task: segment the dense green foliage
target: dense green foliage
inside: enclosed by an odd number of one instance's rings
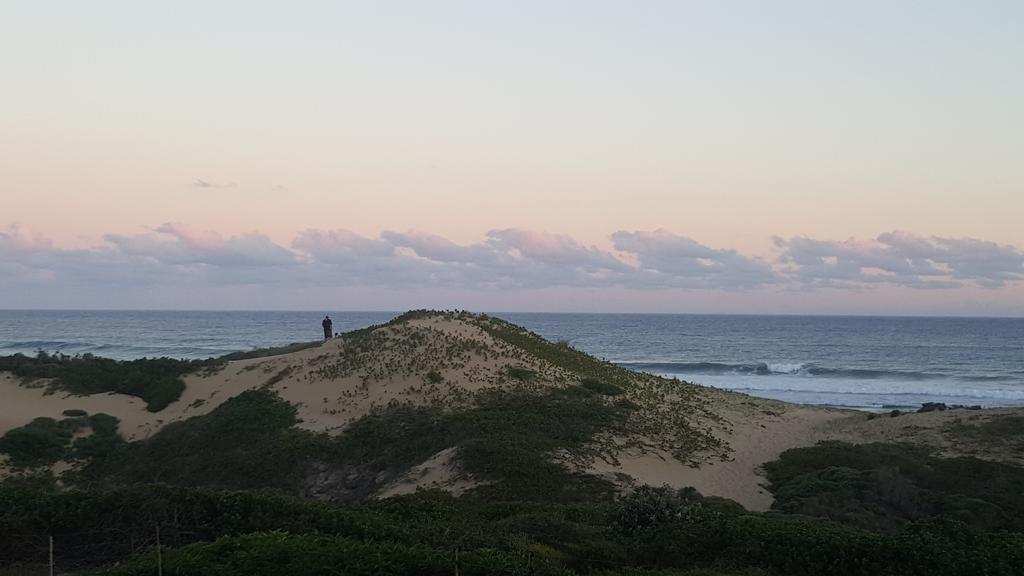
[[[1024,468],[972,458],[937,458],[923,448],[898,444],[877,444],[853,445],[837,442],[826,442],[813,447],[785,451],[778,460],[764,466],[776,499],[774,508],[789,513],[825,517],[872,529],[892,530],[913,521],[940,519],[956,520],[980,529],[1024,531]]]
[[[247,391],[215,408],[210,413],[169,424],[148,439],[126,444],[116,436],[116,421],[103,426],[105,415],[92,416],[94,434],[76,441],[74,456],[91,456],[83,469],[67,478],[81,486],[112,486],[159,482],[182,486],[202,486],[226,488],[279,488],[298,493],[315,492],[329,497],[348,500],[364,498],[411,467],[450,447],[457,450],[462,471],[485,483],[477,490],[482,497],[565,500],[608,498],[614,486],[606,480],[577,472],[552,460],[556,453],[581,458],[596,455],[590,442],[596,434],[620,430],[632,406],[572,387],[537,392],[515,389],[483,391],[474,405],[447,410],[437,407],[396,404],[379,409],[353,422],[343,434],[334,438],[297,429],[295,408],[268,390]],[[327,474],[322,486],[310,486],[317,469]]]
[[[542,394],[534,394],[497,391],[486,393],[474,409],[455,413],[450,417],[451,427],[458,439],[460,461],[467,471],[478,478],[498,482],[478,489],[490,496],[511,499],[550,499],[562,502],[610,496],[615,489],[610,482],[591,475],[573,472],[552,460],[558,451],[577,457],[598,456],[590,451],[589,443],[598,433],[611,433],[622,429],[631,406],[625,402],[609,402],[597,397],[577,397],[568,389],[553,389]]]
[[[295,408],[269,391],[247,391],[225,402],[208,414],[168,424],[152,437],[142,441],[122,444],[90,462],[75,479],[82,485],[121,485],[139,482],[158,482],[186,486],[209,486],[229,488],[294,487],[302,468],[321,446],[322,437],[294,428],[296,421]]]
[[[655,565],[665,567],[710,563],[733,567],[754,566],[765,568],[771,573],[789,576],[850,575],[937,576],[941,575],[1020,574],[1024,567],[1024,535],[1017,533],[996,533],[976,532],[961,524],[913,525],[894,533],[884,534],[833,523],[827,520],[768,514],[750,514],[734,515],[711,512],[697,512],[640,534],[632,540],[632,553],[642,558],[650,558]]]
[[[58,421],[46,417],[37,418],[25,426],[13,429],[0,438],[0,454],[7,454],[12,465],[23,468],[48,465],[61,460],[88,459],[107,455],[124,443],[118,433],[118,418],[105,414],[87,415],[83,410],[69,411],[77,415]],[[75,434],[86,427],[90,430],[71,441]]]
[[[186,387],[181,376],[194,371],[212,366],[211,361],[185,360],[162,358],[121,361],[86,354],[80,356],[54,355],[40,352],[34,357],[19,354],[0,357],[0,372],[9,372],[25,380],[48,379],[50,387],[83,395],[113,392],[139,397],[147,403],[147,409],[152,412],[158,412],[179,398]]]
[[[309,534],[297,535],[275,532],[223,538],[212,543],[199,543],[171,551],[164,556],[163,569],[175,574],[273,574],[277,576],[307,576],[317,574],[343,574],[347,576],[378,576],[449,576],[454,573],[470,575],[550,575],[571,573],[542,562],[535,562],[527,555],[484,549],[470,550],[463,552],[382,542],[361,542],[335,537]],[[154,573],[158,561],[154,552],[124,565],[98,572],[98,575],[121,576],[147,576]]]
[[[142,485],[117,491],[54,493],[0,485],[0,557],[9,563],[30,561],[46,551],[45,536],[53,535],[59,565],[80,565],[118,562],[153,544],[158,525],[164,546],[163,559],[183,573],[247,574],[323,573],[318,566],[357,571],[344,562],[359,560],[359,565],[389,573],[453,573],[457,553],[462,573],[489,569],[494,573],[557,573],[562,570],[580,574],[648,573],[657,570],[694,571],[690,574],[750,574],[872,576],[1016,575],[1024,569],[1024,535],[978,532],[958,523],[916,524],[886,535],[819,519],[773,514],[755,514],[686,492],[652,489],[605,504],[494,502],[429,493],[361,504],[337,505],[259,492],[224,492]],[[110,574],[154,573],[152,550]],[[326,550],[330,545],[349,552],[345,560]],[[27,537],[38,535],[34,546]]]
[[[51,418],[42,417],[33,419],[28,425],[10,430],[0,438],[0,453],[6,454],[14,466],[34,466],[48,464],[58,461],[65,455],[67,446],[71,440],[73,433],[72,429]]]
[[[352,424],[335,444],[332,458],[339,462],[359,462],[366,476],[376,477],[388,471],[402,470],[423,461],[441,450],[452,447],[458,450],[460,464],[465,472],[488,483],[476,490],[491,497],[538,499],[573,500],[612,494],[613,485],[599,478],[574,472],[551,460],[555,452],[562,451],[581,456],[590,450],[588,444],[596,433],[620,429],[630,408],[625,402],[609,402],[597,397],[578,397],[566,389],[553,388],[542,393],[514,390],[491,390],[483,392],[472,407],[454,410],[399,404],[376,411]]]
[[[118,452],[125,443],[118,433],[119,422],[116,417],[101,413],[89,416],[87,420],[92,433],[75,439],[69,456],[73,459],[78,459],[87,461],[106,458]]]

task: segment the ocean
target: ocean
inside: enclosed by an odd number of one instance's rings
[[[602,314],[498,313],[494,315],[524,326],[553,341],[563,340],[582,350],[630,368],[790,402],[871,409],[914,408],[925,402],[989,406],[1024,406],[1024,318],[967,318]],[[119,359],[164,356],[182,358],[203,358],[237,351],[321,338],[320,312],[37,311],[0,311],[0,355],[43,351],[76,354],[88,353]],[[336,331],[346,331],[389,320],[396,312],[330,312]]]

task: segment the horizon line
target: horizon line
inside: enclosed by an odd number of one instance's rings
[[[346,310],[314,309],[275,309],[149,308],[0,308],[0,312],[77,312],[146,313],[313,313],[338,314],[354,313],[361,314],[393,314],[397,315],[416,310],[425,310],[441,312],[457,311],[491,315],[511,314],[560,315],[600,315],[699,316],[762,317],[874,318],[907,318],[1024,320],[1024,313],[1015,316],[976,314],[884,313],[852,313],[748,312],[668,312],[646,311],[551,311],[517,310],[486,311],[451,308],[410,308],[403,310]]]

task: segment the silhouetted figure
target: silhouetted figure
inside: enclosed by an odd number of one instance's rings
[[[322,322],[323,331],[325,340],[331,338],[333,333],[333,326],[332,321],[329,316],[325,316]]]

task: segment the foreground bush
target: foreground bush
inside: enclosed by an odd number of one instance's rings
[[[212,543],[200,543],[165,552],[162,559],[164,571],[170,574],[272,576],[308,576],[318,574],[343,574],[347,576],[448,576],[452,574],[477,575],[561,575],[570,573],[524,554],[514,554],[493,550],[472,550],[442,549],[377,542],[358,542],[342,538],[319,535],[294,535],[278,532],[222,538]],[[124,565],[96,572],[104,576],[148,576],[155,573],[157,566],[156,553],[152,552]]]
[[[42,417],[33,419],[28,425],[10,430],[0,438],[0,453],[7,454],[12,464],[21,467],[26,467],[50,464],[59,460],[64,456],[68,445],[72,438],[72,430],[52,418]]]
[[[265,573],[258,563],[275,556],[259,548],[265,544],[279,552],[284,566],[306,571],[325,567],[291,559],[296,550],[313,555],[336,544],[364,559],[372,569],[391,569],[452,570],[454,549],[465,559],[476,554],[511,574],[525,566],[558,566],[582,575],[596,572],[644,574],[648,571],[691,571],[695,574],[755,574],[855,576],[920,576],[1017,575],[1024,573],[1024,534],[980,532],[959,523],[917,524],[885,535],[824,520],[776,514],[754,514],[689,491],[650,489],[614,502],[571,505],[535,502],[489,503],[430,493],[353,505],[331,504],[254,491],[229,492],[142,485],[117,491],[57,493],[0,485],[0,564],[45,560],[47,536],[53,536],[59,565],[94,566],[122,561],[155,543],[155,529],[159,525],[164,546],[181,549],[172,553],[182,574],[212,573],[193,569],[200,564],[224,576]],[[416,557],[396,567],[376,564],[373,550],[386,554],[394,550]],[[108,573],[117,574],[154,573],[151,555]],[[264,540],[273,531],[288,532],[278,543]],[[343,574],[349,565],[328,564]],[[324,562],[334,562],[328,550]],[[35,534],[35,545],[25,544]],[[469,573],[468,560],[461,573]]]
[[[724,515],[720,514],[702,514],[689,517],[637,535],[628,546],[633,562],[667,568],[711,564],[729,567],[760,567],[772,573],[790,576],[932,576],[1024,575],[1024,535],[1017,533],[985,533],[972,530],[962,524],[917,525],[893,534],[879,534],[823,520],[767,514]]]
[[[954,520],[980,529],[1024,531],[1024,468],[1007,464],[968,458],[938,458],[919,447],[897,444],[872,444],[854,445],[838,442],[825,442],[816,446],[785,451],[777,461],[764,465],[775,499],[774,508],[789,513],[825,517],[874,530],[895,530],[915,521],[938,520]]]

